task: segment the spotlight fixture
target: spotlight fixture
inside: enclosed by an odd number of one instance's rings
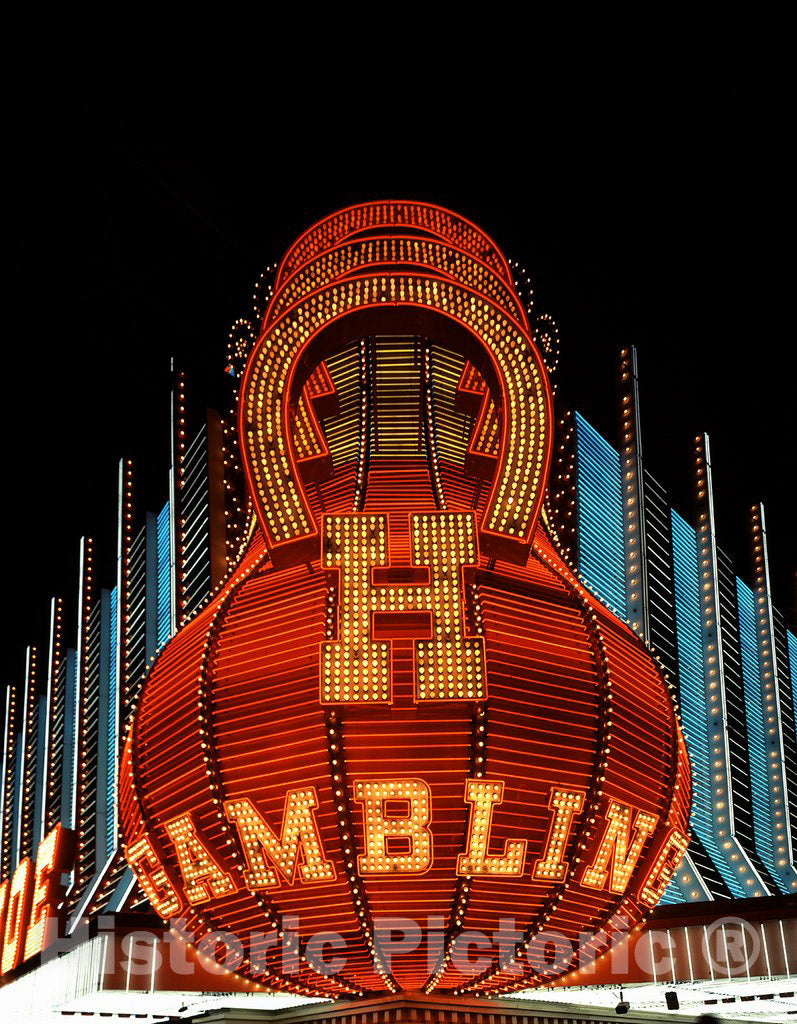
[[[623,998],[623,992],[621,988],[620,993],[620,1000],[615,1008],[615,1013],[618,1015],[622,1015],[627,1014],[630,1008],[629,1002]]]
[[[676,991],[667,991],[665,994],[665,999],[668,1010],[678,1010],[680,1006],[678,995]]]

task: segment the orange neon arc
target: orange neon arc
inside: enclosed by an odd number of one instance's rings
[[[498,448],[498,468],[480,529],[484,549],[518,561],[526,558],[539,514],[552,452],[551,393],[542,360],[531,335],[525,315],[517,319],[522,304],[490,266],[480,263],[481,274],[475,275],[464,257],[485,254],[492,247],[479,235],[453,227],[442,229],[440,237],[450,233],[464,248],[454,260],[442,251],[428,251],[423,235],[412,234],[415,218],[403,204],[383,204],[383,221],[394,217],[401,226],[387,254],[376,244],[363,255],[356,275],[352,275],[351,258],[343,244],[351,236],[345,228],[333,233],[342,249],[325,249],[325,263],[308,283],[297,287],[296,279],[308,265],[298,257],[287,260],[294,272],[275,291],[265,317],[262,336],[250,355],[241,386],[239,432],[247,479],[273,560],[282,565],[317,555],[319,532],[304,489],[292,440],[295,404],[308,373],[300,368],[312,349],[327,355],[347,337],[369,332],[371,325],[449,337],[466,348],[494,384],[496,405],[505,410]],[[292,305],[282,299],[287,290],[295,300]]]
[[[548,929],[576,941],[584,929],[600,934],[589,953],[598,956],[616,940],[616,919],[642,924],[678,871],[689,842],[690,773],[674,695],[652,653],[580,581],[557,547],[557,525],[546,499],[554,426],[545,337],[550,321],[528,314],[503,253],[483,230],[457,214],[426,203],[386,200],[346,208],[309,227],[285,255],[240,381],[237,433],[251,518],[240,558],[210,600],[164,647],[145,680],[121,761],[120,812],[126,855],[150,904],[165,919],[183,920],[196,940],[213,931],[276,933],[286,918],[297,918],[299,951],[319,927],[344,937],[348,964],[339,974],[326,975],[302,954],[290,974],[256,937],[237,971],[252,983],[314,996],[345,998],[399,991],[500,993],[551,984],[566,971],[536,953],[535,939]],[[513,964],[499,960],[497,948],[478,978],[462,975],[457,954],[463,930],[496,933],[505,918],[514,918],[523,940]],[[384,962],[385,920],[398,912],[420,923],[443,917],[442,940],[422,930],[419,946]]]

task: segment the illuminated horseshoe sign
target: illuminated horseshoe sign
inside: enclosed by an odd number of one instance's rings
[[[366,334],[381,323],[391,330],[448,337],[458,335],[464,348],[478,361],[482,346],[487,377],[496,382],[495,403],[504,413],[496,477],[481,526],[482,545],[489,551],[521,562],[526,558],[541,505],[551,452],[550,393],[540,357],[526,329],[482,295],[442,277],[393,271],[353,277],[309,294],[264,331],[251,356],[242,384],[240,410],[242,443],[247,476],[271,554],[277,564],[308,560],[318,554],[318,531],[301,486],[294,453],[290,449],[292,405],[282,399],[293,392],[297,367],[313,341],[324,336],[340,341],[355,332]]]
[[[690,773],[673,693],[648,648],[580,583],[558,550],[553,526],[542,512],[552,447],[552,401],[546,368],[504,256],[484,232],[460,216],[427,204],[382,201],[339,211],[305,232],[282,260],[258,338],[249,353],[239,392],[239,444],[254,513],[246,546],[218,593],[167,644],[148,673],[125,746],[119,787],[126,855],[150,904],[188,942],[231,931],[246,951],[235,970],[253,986],[342,999],[405,990],[498,993],[552,983],[573,967],[546,956],[545,936],[554,932],[581,946],[581,962],[601,956],[619,937],[618,922],[638,927],[662,896],[689,844]],[[494,937],[507,919],[515,923],[510,950],[494,942],[477,972],[465,971],[469,928]],[[342,968],[327,972],[312,950],[319,935],[338,935]],[[418,932],[397,952],[391,923],[399,917]],[[295,963],[288,969],[279,947],[290,933]]]

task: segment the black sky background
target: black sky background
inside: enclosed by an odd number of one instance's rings
[[[794,625],[795,374],[791,253],[794,223],[785,100],[762,85],[728,79],[683,83],[679,89],[624,83],[610,89],[594,83],[574,96],[520,104],[449,106],[445,97],[404,107],[320,99],[312,114],[281,114],[258,93],[179,90],[156,98],[114,95],[99,84],[79,92],[56,90],[45,106],[18,106],[5,123],[12,154],[6,213],[10,321],[5,340],[6,586],[3,590],[4,673],[21,671],[25,643],[44,644],[49,595],[73,596],[80,533],[97,538],[101,583],[113,584],[116,464],[121,455],[135,459],[142,503],[156,511],[167,497],[169,356],[174,355],[209,403],[223,401],[230,385],[223,373],[227,329],[235,317],[248,312],[253,281],[309,223],[340,206],[368,198],[407,197],[439,202],[473,219],[532,274],[537,309],[554,315],[561,333],[560,404],[580,410],[613,441],[616,436],[616,371],[619,348],[634,343],[639,351],[644,460],[684,514],[691,515],[692,437],[704,429],[711,435],[720,544],[734,556],[739,574],[749,578],[748,513],[754,499],[766,502],[775,599]]]

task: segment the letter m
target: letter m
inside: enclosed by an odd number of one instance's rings
[[[311,788],[287,791],[285,800],[281,832],[279,839],[249,798],[227,800],[224,804],[227,817],[237,828],[245,858],[244,882],[252,890],[275,888],[281,884],[278,874],[291,886],[294,882],[297,866],[301,880],[306,883],[328,881],[335,877],[334,865],[325,858],[314,812],[318,804],[315,788]]]

